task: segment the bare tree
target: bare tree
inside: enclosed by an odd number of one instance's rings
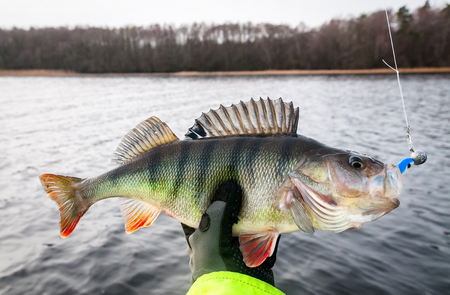
[[[0,69],[63,69],[89,73],[122,72],[226,71],[239,70],[296,69],[358,69],[384,67],[380,60],[391,57],[389,39],[384,11],[378,11],[371,14],[346,20],[334,19],[315,29],[309,29],[302,25],[293,28],[289,26],[264,23],[258,24],[247,23],[243,24],[227,23],[218,25],[201,23],[176,27],[169,25],[151,25],[147,27],[103,28],[88,27],[64,28],[31,28],[27,30],[16,28],[5,30],[0,29]],[[450,66],[450,5],[446,5],[443,9],[433,9],[427,2],[411,14],[406,6],[402,7],[394,14],[389,10],[389,16],[394,26],[395,41],[399,64],[404,67]]]

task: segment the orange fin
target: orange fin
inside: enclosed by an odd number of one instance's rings
[[[119,205],[121,210],[124,217],[125,225],[127,234],[130,234],[142,227],[146,227],[151,225],[161,212],[161,210],[142,201],[138,201],[133,199],[125,198],[119,198]]]
[[[256,233],[248,234],[241,234],[239,237],[240,249],[243,256],[244,261],[248,267],[256,267],[262,264],[265,260],[273,254],[279,234],[274,231],[269,231],[267,232]]]
[[[75,184],[76,184],[84,180],[83,179],[72,177],[49,174],[44,174],[39,177],[45,191],[49,194],[50,198],[58,204],[60,213],[60,234],[62,238],[64,238],[70,235],[76,226],[81,217],[82,217],[89,207],[89,205],[84,203],[80,200],[76,200],[76,194],[77,189]]]

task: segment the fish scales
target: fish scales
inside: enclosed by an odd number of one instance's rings
[[[243,199],[240,228],[248,229],[261,223],[266,227],[273,227],[280,223],[280,218],[292,219],[289,214],[280,214],[274,207],[276,193],[284,179],[283,178],[288,171],[293,170],[297,160],[293,160],[292,154],[295,138],[287,137],[267,137],[239,137],[178,141],[154,148],[138,156],[131,161],[107,173],[80,183],[80,193],[89,197],[92,204],[104,198],[118,196],[128,197],[145,201],[164,210],[182,222],[197,227],[203,213],[210,204],[210,199],[217,187],[225,180],[235,180],[241,185],[243,193]],[[289,222],[294,225],[293,221]]]

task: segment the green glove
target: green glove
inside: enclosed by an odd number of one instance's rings
[[[199,228],[195,229],[182,224],[183,229],[188,245],[187,251],[190,257],[190,266],[192,273],[192,283],[201,276],[208,273],[220,271],[228,271],[241,273],[256,278],[274,286],[274,279],[272,269],[276,260],[276,255],[279,239],[277,242],[273,255],[267,259],[264,263],[257,267],[253,268],[247,267],[243,260],[243,257],[239,248],[238,238],[232,237],[232,226],[239,221],[238,217],[242,201],[241,189],[235,182],[227,181],[217,190],[210,206],[202,217]]]

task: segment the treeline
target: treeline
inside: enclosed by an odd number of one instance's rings
[[[60,69],[88,73],[121,72],[231,71],[248,70],[291,69],[358,69],[386,67],[380,60],[384,59],[392,64],[392,55],[384,10],[347,20],[334,19],[316,29],[309,29],[301,25],[294,28],[284,25],[260,24],[234,24],[212,25],[201,23],[187,26],[153,25],[146,27],[109,28],[79,27],[73,29],[65,28],[18,29],[0,30],[0,69]],[[424,6],[411,13],[406,6],[401,8],[395,13],[390,11],[398,63],[401,67],[437,67],[450,66],[450,4],[442,9],[431,8],[427,0]]]

